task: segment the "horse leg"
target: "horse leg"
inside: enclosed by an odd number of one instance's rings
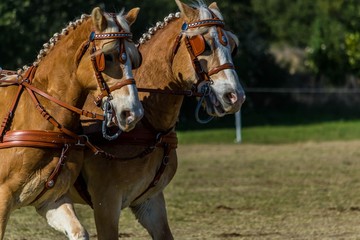
[[[139,205],[131,206],[131,209],[140,223],[149,233],[154,240],[172,240],[173,236],[169,227],[168,223],[164,197],[163,192],[161,192],[144,202]]]
[[[88,240],[89,236],[85,228],[81,224],[76,215],[75,210],[72,203],[68,197],[65,195],[56,201],[48,202],[38,208],[36,208],[37,212],[42,216],[47,219],[48,224],[55,229],[59,231],[64,233],[69,239],[74,240]]]
[[[112,191],[107,191],[101,193],[103,194],[92,194],[93,200],[93,204],[95,221],[97,232],[97,236],[98,240],[119,240],[119,227],[118,229],[120,215],[121,211],[121,197],[114,194],[117,191]]]
[[[6,226],[8,222],[10,216],[12,204],[11,199],[11,192],[6,189],[3,187],[1,188],[0,189],[0,194],[1,198],[0,203],[0,239],[3,239],[4,237]]]

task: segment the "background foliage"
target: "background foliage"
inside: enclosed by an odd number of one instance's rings
[[[360,2],[356,0],[256,0],[221,0],[218,4],[224,16],[228,28],[237,34],[240,40],[240,52],[235,59],[235,63],[244,88],[249,89],[256,87],[298,87],[323,88],[348,86],[348,79],[352,79],[352,87],[358,87],[360,55]],[[120,11],[124,6],[127,11],[133,7],[141,7],[139,19],[132,28],[136,40],[150,27],[170,13],[178,11],[175,1],[169,0],[155,0],[151,1],[137,0],[89,0],[85,1],[77,0],[64,0],[60,1],[42,0],[1,0],[0,8],[0,66],[6,69],[15,69],[34,61],[38,52],[54,33],[59,32],[69,21],[77,19],[83,13],[90,13],[93,7],[100,6],[111,12]],[[249,90],[245,107],[245,111],[253,109],[290,108],[298,107],[299,102],[290,94],[253,94]],[[193,112],[185,110],[183,115],[183,119],[189,119]],[[319,101],[313,100],[310,105],[315,105]],[[351,100],[346,101],[356,104],[359,102]],[[332,95],[327,99],[333,99]]]

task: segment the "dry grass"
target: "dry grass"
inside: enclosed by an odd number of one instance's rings
[[[300,143],[296,144],[270,145],[184,145],[179,147],[180,160],[178,173],[165,192],[167,199],[169,221],[176,239],[358,239],[360,235],[360,141],[347,141],[349,142]],[[12,215],[5,239],[66,239],[63,235],[53,230],[30,208],[23,208]],[[121,228],[121,238],[126,239],[150,239],[146,232],[136,222],[129,211],[125,211],[120,222]],[[83,206],[77,206],[78,212],[82,221],[92,235],[92,239],[97,239],[90,209]]]

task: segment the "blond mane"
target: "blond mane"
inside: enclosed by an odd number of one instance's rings
[[[138,42],[139,45],[143,44],[150,40],[154,34],[155,35],[158,30],[163,28],[169,23],[181,17],[181,13],[179,12],[174,13],[170,13],[169,15],[165,17],[163,21],[158,21],[154,27],[150,27],[146,33],[143,33]],[[190,5],[191,6],[199,10],[200,21],[201,20],[208,19],[213,17],[209,11],[207,6],[206,5],[203,1],[200,0],[195,3]],[[188,36],[192,36],[202,34],[207,30],[207,27],[201,27],[192,31],[187,31],[183,32],[184,34]],[[229,31],[226,31],[229,37],[233,39],[238,47],[239,41],[236,35]],[[219,11],[215,9],[211,9],[211,10],[219,19],[224,20],[224,19],[222,15]]]
[[[160,29],[164,28],[168,23],[181,17],[181,13],[179,12],[174,13],[170,13],[168,16],[167,15],[161,23],[161,21],[157,22],[155,26],[148,29],[148,31],[142,35],[138,42],[140,45],[145,43],[146,42],[151,39],[152,35],[153,35]],[[191,6],[199,10],[199,12],[200,20],[212,18],[212,16],[208,9],[208,8],[204,2],[199,0],[197,3],[191,4]],[[205,30],[206,32],[206,27],[202,27],[200,28],[190,32],[187,31],[183,32],[187,35],[196,35],[204,33]],[[220,12],[214,9],[211,9],[214,13],[219,19],[223,20],[223,17]]]
[[[31,65],[34,66],[38,66],[44,57],[48,55],[48,53],[52,50],[55,45],[63,36],[67,35],[71,31],[69,30],[74,30],[86,20],[91,16],[87,14],[82,14],[80,18],[74,21],[69,22],[68,25],[59,32],[54,34],[53,37],[51,37],[47,43],[43,44],[43,47],[39,52],[36,59]],[[122,10],[116,17],[118,22],[119,22],[124,31],[129,32],[130,32],[130,27],[126,21],[124,17],[124,10]],[[116,24],[111,21],[111,17],[106,14],[105,14],[109,23],[110,23],[106,32],[114,32],[118,31]],[[30,66],[26,65],[25,65],[21,68],[17,70],[18,74],[21,74],[27,70]],[[130,52],[136,59],[137,55],[131,53],[135,51],[135,50],[131,49]],[[116,45],[112,48],[114,48],[118,47],[118,45]]]

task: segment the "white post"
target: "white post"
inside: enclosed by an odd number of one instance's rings
[[[239,110],[239,111],[235,113],[235,119],[236,133],[236,137],[235,142],[237,143],[241,143],[242,139],[241,132],[241,110]]]

